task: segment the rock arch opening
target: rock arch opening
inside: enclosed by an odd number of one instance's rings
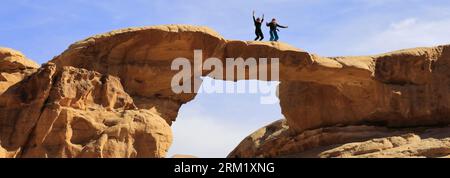
[[[281,108],[277,98],[270,104],[261,104],[261,97],[267,96],[267,93],[257,92],[256,93],[247,91],[243,93],[224,93],[216,87],[215,92],[201,92],[196,96],[194,100],[182,106],[175,121],[172,126],[173,134],[173,144],[169,152],[168,156],[181,157],[188,157],[192,156],[204,158],[225,158],[246,137],[260,128],[282,118]],[[206,76],[203,80],[202,88],[211,87],[208,85],[220,85],[224,89],[227,87],[235,88],[242,87],[247,87],[251,85],[267,85],[274,91],[280,82],[269,82],[265,81],[249,80],[234,82],[219,80],[215,80]]]

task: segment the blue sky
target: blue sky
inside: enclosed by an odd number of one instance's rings
[[[188,24],[209,26],[229,39],[249,40],[254,38],[251,17],[252,10],[256,10],[258,14],[265,13],[267,19],[276,17],[281,25],[288,25],[290,29],[283,29],[280,35],[282,41],[311,52],[327,56],[358,55],[375,54],[399,49],[450,43],[450,2],[446,0],[245,0],[169,0],[38,0],[3,0],[0,24],[0,45],[20,50],[30,58],[42,64],[65,50],[71,43],[96,34],[127,27],[167,24]],[[282,117],[279,105],[259,105],[259,95],[200,94],[196,101],[183,106],[178,122],[174,126],[175,142],[171,153],[192,154],[203,157],[224,157],[244,137],[256,129]]]

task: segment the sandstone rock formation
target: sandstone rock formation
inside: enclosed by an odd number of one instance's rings
[[[0,47],[0,94],[4,92],[8,88],[16,83],[20,81],[25,77],[33,73],[40,66],[32,61],[28,59],[21,53],[12,49]]]
[[[161,113],[170,124],[176,117],[179,106],[195,98],[195,94],[174,94],[171,89],[171,79],[177,73],[169,68],[173,59],[181,57],[193,60],[193,49],[203,49],[203,59],[214,57],[221,59],[242,57],[267,58],[280,57],[280,98],[283,113],[286,117],[291,128],[299,132],[339,124],[379,124],[391,126],[414,126],[437,125],[450,122],[447,116],[450,112],[449,79],[446,68],[449,64],[450,46],[443,46],[432,48],[420,48],[389,53],[376,56],[358,57],[345,57],[325,58],[302,51],[281,43],[249,42],[224,40],[221,36],[208,28],[185,26],[159,26],[153,27],[121,30],[95,36],[76,43],[61,55],[52,60],[58,66],[73,66],[119,77],[123,82],[125,90],[137,101],[138,105],[147,108],[152,108]],[[226,77],[215,75],[211,77],[222,79]],[[203,71],[204,76],[209,75],[208,71]]]
[[[395,129],[383,127],[371,126],[354,126],[330,127],[306,131],[300,134],[296,134],[291,131],[285,120],[280,120],[269,125],[255,132],[245,139],[229,156],[232,158],[273,157],[302,158],[392,158],[425,157],[431,158],[444,157],[450,157],[450,126],[439,128],[423,128]]]
[[[342,58],[331,58],[351,65],[360,65],[358,70],[367,72],[358,74],[353,72],[348,73],[362,78],[356,79],[342,78],[337,74],[327,77],[334,78],[341,78],[339,83],[322,84],[315,82],[306,82],[301,81],[285,82],[280,85],[280,98],[283,111],[293,129],[300,131],[319,128],[341,124],[372,124],[396,127],[404,127],[448,124],[449,107],[448,92],[449,77],[446,69],[450,59],[450,46],[442,46],[433,48],[420,48],[401,51],[370,57]],[[359,64],[358,61],[366,61]]]
[[[34,74],[13,86],[0,97],[0,135],[1,145],[6,153],[5,157],[62,157],[66,158],[81,157],[164,157],[171,143],[172,136],[169,125],[156,113],[146,110],[137,109],[131,97],[124,92],[119,79],[115,77],[72,67],[64,67],[58,70],[54,64],[50,63],[45,65]]]
[[[280,78],[279,96],[283,113],[286,118],[285,123],[253,136],[259,140],[256,147],[263,152],[237,151],[231,156],[268,156],[272,157],[303,152],[329,143],[320,136],[315,142],[296,142],[290,145],[307,145],[285,151],[279,147],[271,149],[263,145],[271,145],[272,135],[282,134],[277,143],[293,137],[307,139],[309,134],[321,134],[321,129],[347,132],[346,127],[366,129],[376,135],[377,129],[370,129],[375,126],[390,128],[447,126],[450,122],[450,73],[447,69],[450,64],[450,46],[404,50],[375,56],[357,57],[320,57],[282,43],[268,42],[248,42],[225,39],[209,28],[180,25],[169,25],[119,30],[91,37],[73,44],[63,53],[52,60],[36,73],[8,89],[0,98],[0,144],[8,155],[34,157],[163,157],[171,142],[170,124],[175,121],[180,107],[195,98],[195,93],[174,94],[170,81],[177,72],[170,69],[173,59],[183,57],[193,61],[195,49],[202,49],[202,59],[213,57],[223,60],[227,58],[279,58]],[[202,75],[218,79],[226,79],[225,74],[209,73],[212,71],[201,71],[201,76],[192,76],[192,80],[199,80]],[[275,80],[254,77],[247,74],[244,78],[238,78],[233,80],[255,79],[264,80]],[[362,136],[354,140],[361,141],[380,137]],[[248,72],[265,64],[249,65]],[[356,136],[351,135],[343,141],[350,141]],[[255,149],[250,144],[243,149]],[[353,125],[369,125],[364,127]]]

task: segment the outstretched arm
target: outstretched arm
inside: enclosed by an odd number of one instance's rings
[[[263,14],[261,23],[263,23],[265,18],[265,15]]]
[[[255,11],[253,11],[253,21],[256,22],[255,13]]]
[[[288,28],[288,26],[284,26],[277,24],[278,27],[283,28]]]

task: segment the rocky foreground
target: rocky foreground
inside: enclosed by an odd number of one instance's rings
[[[434,128],[407,128],[403,129],[397,128],[390,128],[374,126],[357,126],[329,127],[306,131],[300,134],[292,133],[287,124],[286,120],[280,120],[257,131],[243,141],[229,156],[231,158],[250,158],[254,157],[263,158],[268,157],[291,158],[383,158],[428,157],[439,158],[450,157],[450,127]]]
[[[171,70],[172,60],[179,57],[193,59],[194,49],[203,49],[203,58],[216,57],[220,59],[243,57],[280,58],[280,78],[279,95],[282,111],[286,119],[263,128],[248,137],[231,153],[229,157],[449,157],[450,151],[450,46],[410,49],[373,56],[349,57],[323,57],[303,51],[282,43],[234,41],[225,39],[215,32],[205,27],[171,25],[119,30],[95,36],[71,45],[65,52],[40,67],[18,52],[3,47],[0,51],[0,157],[14,158],[21,157],[61,157],[65,158],[82,157],[165,157],[172,142],[172,134],[170,126],[176,119],[180,107],[195,98],[195,94],[174,94],[171,89],[171,81],[176,72]],[[225,75],[213,74],[203,70],[203,75],[223,80]],[[256,79],[247,76],[238,80]]]

